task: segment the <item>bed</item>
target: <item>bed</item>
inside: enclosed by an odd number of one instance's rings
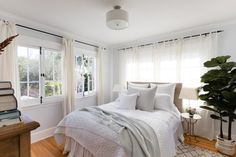
[[[175,105],[176,110],[155,110],[150,112],[141,110],[128,110],[118,109],[116,101],[102,105],[96,108],[88,108],[81,110],[76,110],[65,117],[57,126],[54,136],[58,144],[64,143],[64,153],[69,155],[68,157],[138,157],[146,156],[154,157],[172,157],[176,155],[176,144],[178,139],[183,139],[183,132],[181,123],[180,112],[182,112],[182,101],[179,97],[179,94],[182,87],[182,83],[176,83],[175,85],[173,101]],[[139,85],[149,84],[149,89],[151,84],[163,85],[169,83],[145,82],[130,82]],[[134,132],[138,130],[142,135],[138,136]],[[110,116],[113,121],[117,122],[111,124]],[[123,128],[131,128],[129,129],[125,129]],[[122,130],[127,130],[121,132]],[[105,115],[105,118],[102,116]]]

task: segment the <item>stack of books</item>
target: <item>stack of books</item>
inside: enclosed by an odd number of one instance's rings
[[[0,127],[9,125],[19,123],[21,122],[21,112],[17,109],[18,105],[17,104],[17,100],[15,96],[14,95],[14,90],[12,87],[12,86],[11,82],[7,81],[0,81]]]

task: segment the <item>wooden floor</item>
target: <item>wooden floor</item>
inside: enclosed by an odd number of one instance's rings
[[[31,145],[31,157],[66,157],[66,156],[62,154],[63,150],[63,147],[62,146],[58,146],[55,141],[53,137],[49,137],[51,138],[48,138],[44,140],[37,142]]]
[[[55,142],[53,137],[51,137],[33,144],[32,145],[31,151],[32,157],[67,157],[61,153],[64,151],[62,146],[57,146]],[[208,149],[213,151],[217,151],[215,148],[215,141],[211,141],[201,138],[197,138],[197,142],[196,140],[185,140],[185,143],[194,145]],[[236,157],[236,153],[235,155],[232,157]],[[187,139],[186,137],[185,139]]]

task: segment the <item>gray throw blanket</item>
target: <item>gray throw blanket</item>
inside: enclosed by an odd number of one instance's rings
[[[158,157],[160,156],[159,145],[156,135],[154,131],[149,125],[142,121],[135,119],[128,118],[120,114],[103,110],[101,108],[95,107],[87,107],[89,108],[85,108],[81,109],[81,111],[85,111],[91,113],[93,116],[95,121],[101,124],[105,125],[114,131],[118,134],[118,140],[119,144],[123,146],[127,151],[131,152],[132,156],[133,157]]]

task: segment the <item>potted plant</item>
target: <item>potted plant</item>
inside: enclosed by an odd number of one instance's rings
[[[231,62],[227,60],[231,57],[229,56],[219,56],[208,61],[204,63],[204,66],[210,70],[204,74],[201,78],[201,82],[205,85],[199,88],[199,98],[205,102],[201,108],[209,110],[214,112],[214,114],[211,114],[210,117],[216,120],[220,120],[220,133],[217,137],[216,148],[223,153],[229,155],[233,155],[235,152],[235,141],[233,141],[231,136],[232,128],[232,124],[236,117],[235,110],[236,112],[236,62]],[[228,134],[226,135],[223,134],[223,130],[222,123],[227,121],[228,125]]]

